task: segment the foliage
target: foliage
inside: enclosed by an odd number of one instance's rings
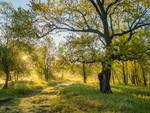
[[[9,26],[9,30],[12,32],[10,32],[13,38],[35,38],[35,37],[37,38],[38,31],[36,29],[34,25],[33,27],[32,21],[33,21],[30,15],[30,12],[24,9],[20,8],[18,10],[14,10],[12,14],[11,15],[11,25]]]

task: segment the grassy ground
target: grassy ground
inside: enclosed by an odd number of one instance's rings
[[[110,95],[100,94],[97,87],[95,86],[80,84],[70,83],[72,82],[51,81],[50,84],[44,85],[39,85],[32,83],[33,82],[27,84],[22,82],[12,87],[8,90],[0,90],[0,99],[5,98],[11,97],[12,99],[7,102],[1,103],[0,104],[0,113],[150,113],[150,92],[149,88],[140,87],[126,86],[122,86],[120,85],[116,86],[112,86],[113,92],[114,93]]]

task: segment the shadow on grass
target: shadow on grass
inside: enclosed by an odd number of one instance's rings
[[[147,89],[143,90],[139,89],[140,88],[136,89],[136,87],[130,88],[132,87],[114,86],[113,85],[113,89],[114,93],[110,95],[106,94],[101,94],[97,88],[91,86],[79,84],[74,84],[64,89],[63,93],[62,91],[62,96],[66,103],[73,106],[79,110],[85,113],[101,113],[110,112],[132,113],[149,113],[150,99],[150,97],[147,97],[148,92],[149,93]],[[137,96],[137,94],[139,94],[143,96],[141,97]],[[136,95],[133,95],[134,94]]]
[[[112,86],[112,88],[121,90],[123,92],[129,94],[140,96],[150,96],[150,87],[144,87],[140,86],[142,87],[138,86],[140,87],[136,86],[128,86],[122,85],[118,85],[116,86]]]

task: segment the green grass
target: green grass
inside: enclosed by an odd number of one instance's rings
[[[139,87],[123,86],[113,86],[113,88],[112,88],[114,93],[110,95],[100,93],[97,88],[91,86],[79,84],[75,84],[66,88],[65,88],[62,94],[64,99],[68,104],[73,106],[77,108],[81,111],[87,113],[117,113],[150,113],[150,93],[148,88]]]
[[[112,86],[113,94],[107,95],[109,94],[101,94],[98,89],[96,85],[75,84],[63,86],[60,85],[63,83],[67,83],[63,81],[51,81],[51,83],[46,86],[46,87],[42,85],[36,84],[33,82],[19,82],[12,86],[8,89],[1,89],[0,92],[0,98],[4,98],[9,97],[13,98],[13,102],[3,104],[2,107],[0,105],[0,113],[54,113],[150,113],[150,90],[148,86],[147,88],[143,87],[128,86],[120,85],[114,85]]]

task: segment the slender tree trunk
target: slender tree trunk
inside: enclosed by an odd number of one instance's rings
[[[125,64],[123,60],[122,62],[122,67],[123,77],[123,81],[126,86],[127,84],[126,77],[125,68]]]
[[[141,66],[143,79],[144,84],[145,88],[147,86],[147,82],[145,74],[145,71],[142,65],[139,66]]]
[[[85,63],[82,63],[82,67],[83,75],[83,82],[86,83],[87,83],[87,78],[85,66]]]
[[[139,84],[137,72],[137,64],[135,60],[134,62],[134,72],[135,74],[134,75],[135,83],[138,87]]]
[[[47,81],[49,80],[49,76],[47,67],[45,67],[44,72],[46,82]]]
[[[134,61],[132,64],[132,71],[131,78],[131,82],[132,84],[136,85],[136,75]]]
[[[111,73],[113,84],[115,84],[115,79],[113,70]]]
[[[16,75],[16,81],[18,81],[19,80],[18,73]]]
[[[128,62],[126,60],[125,64],[126,70],[126,82],[128,86]]]
[[[45,49],[44,60],[44,71],[45,79],[48,83],[49,79],[49,64],[48,51],[48,46],[47,45],[43,48]]]
[[[102,63],[102,72],[99,74],[98,75],[99,80],[100,90],[102,93],[109,93],[107,94],[112,93],[112,91],[110,85],[111,70],[111,66],[113,65],[109,64],[109,62],[104,62],[106,63]]]
[[[9,72],[6,72],[6,77],[5,82],[3,88],[4,89],[8,88],[9,75]]]
[[[64,73],[62,69],[61,77],[62,81],[64,78]]]
[[[117,78],[118,84],[122,84],[121,83],[120,79],[117,73],[115,72],[116,78],[115,76],[116,80]]]

